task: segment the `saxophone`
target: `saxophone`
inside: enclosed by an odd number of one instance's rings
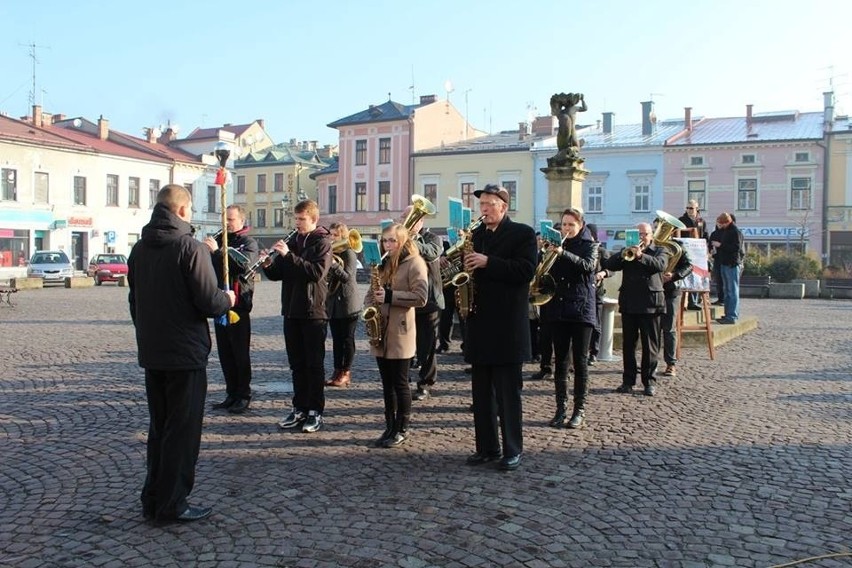
[[[374,303],[368,307],[362,312],[360,319],[365,322],[366,332],[370,346],[378,348],[382,346],[383,340],[383,330],[384,324],[380,306]],[[372,265],[371,271],[370,298],[374,292],[378,291],[381,285],[380,282],[379,265]]]
[[[461,271],[451,278],[451,282],[455,288],[455,300],[460,318],[465,319],[475,311],[475,283],[473,275],[473,271]],[[464,256],[473,252],[473,247],[472,238],[466,238],[463,242],[460,248],[459,259],[459,265],[464,266]]]

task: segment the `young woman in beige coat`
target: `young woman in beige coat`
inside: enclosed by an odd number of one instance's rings
[[[382,343],[377,346],[371,345],[371,352],[376,358],[382,382],[386,424],[386,430],[374,444],[378,447],[395,447],[405,442],[411,415],[411,393],[408,381],[410,361],[415,355],[416,347],[415,308],[425,306],[428,294],[427,266],[409,236],[408,230],[402,225],[394,224],[382,231],[382,248],[386,256],[380,268],[379,287],[369,290],[365,299],[365,306],[378,306],[382,319]]]

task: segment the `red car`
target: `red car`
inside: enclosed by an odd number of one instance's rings
[[[128,272],[127,260],[125,256],[121,254],[98,254],[91,259],[87,272],[88,275],[94,279],[96,285],[100,285],[104,282],[118,282],[120,278],[125,278]]]

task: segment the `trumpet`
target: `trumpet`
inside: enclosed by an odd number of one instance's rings
[[[639,245],[626,248],[621,250],[621,256],[623,260],[627,262],[631,262],[635,260],[637,256],[637,251],[642,251],[645,247],[644,243],[640,243]]]
[[[261,256],[257,261],[247,268],[245,272],[239,276],[239,280],[244,284],[250,281],[267,260],[271,260],[278,256],[279,252],[273,249],[266,249],[261,252]],[[298,229],[293,229],[283,240],[286,242],[290,240],[298,231]]]

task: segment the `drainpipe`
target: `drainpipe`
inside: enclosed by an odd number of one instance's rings
[[[829,162],[830,158],[829,147],[829,132],[824,132],[824,142],[817,140],[816,145],[823,149],[823,180],[822,227],[822,267],[825,268],[829,263],[830,256],[829,245],[828,216],[829,177]]]

